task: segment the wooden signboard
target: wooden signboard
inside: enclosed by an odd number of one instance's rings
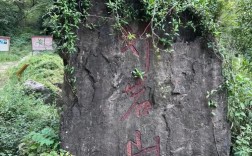
[[[33,36],[32,39],[32,50],[35,51],[53,50],[53,45],[52,47],[53,41],[53,37],[51,36]]]
[[[2,36],[0,36],[0,51],[9,51],[10,47],[10,37]]]

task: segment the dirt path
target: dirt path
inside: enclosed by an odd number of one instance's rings
[[[8,74],[6,73],[8,69],[18,65],[18,61],[13,61],[15,62],[8,62],[0,63],[0,88],[1,88],[3,87],[5,83],[8,78]]]
[[[4,74],[7,70],[8,69],[12,67],[17,65],[19,63],[16,61],[14,62],[8,62],[0,63],[0,72],[1,76],[3,72]]]
[[[8,74],[6,73],[8,69],[9,69],[16,66],[23,61],[28,57],[31,55],[28,55],[24,57],[20,60],[19,61],[7,62],[0,63],[0,88],[2,88],[7,80],[8,80]]]

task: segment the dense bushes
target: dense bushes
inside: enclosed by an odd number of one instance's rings
[[[0,142],[0,154],[4,155],[5,154],[12,154],[17,155],[18,147],[23,137],[33,131],[38,131],[48,126],[53,128],[56,130],[58,129],[59,117],[55,106],[44,105],[40,99],[36,99],[33,95],[28,95],[24,92],[23,87],[19,82],[13,80],[10,82],[1,90],[0,103],[0,133],[1,137]]]
[[[232,143],[232,149],[231,154],[237,156],[251,156],[252,152],[252,72],[252,61],[251,57],[252,51],[251,47],[252,43],[252,32],[251,25],[252,15],[251,7],[252,5],[252,1],[248,0],[243,0],[239,1],[226,1],[220,19],[221,27],[217,27],[221,33],[221,34],[217,40],[218,49],[223,57],[223,71],[226,81],[225,85],[227,89],[228,93],[228,118],[231,123]]]
[[[47,153],[47,155],[55,153],[59,150],[59,138],[58,134],[59,130],[59,114],[57,109],[54,104],[49,105],[45,105],[41,99],[37,98],[36,94],[27,94],[22,84],[24,80],[31,79],[41,82],[47,82],[47,84],[52,90],[57,91],[56,86],[52,87],[54,83],[58,82],[61,83],[63,78],[63,69],[62,60],[57,55],[51,54],[35,55],[23,62],[30,64],[27,70],[23,74],[21,81],[18,81],[15,75],[16,67],[10,71],[11,78],[7,84],[0,91],[0,156],[11,155],[27,155],[27,153],[34,155],[38,155],[43,153]]]
[[[63,81],[63,64],[62,60],[57,54],[47,53],[46,54],[31,56],[31,58],[22,62],[18,67],[13,69],[13,73],[16,69],[16,71],[20,68],[25,64],[29,64],[29,67],[28,67],[23,75],[22,79],[23,81],[29,79],[31,79],[46,85],[48,87],[52,90],[57,92],[58,88],[53,84],[58,83],[62,83]]]
[[[235,23],[236,21],[236,24],[232,31],[232,33],[235,45],[238,50],[250,61],[252,61],[252,9],[252,1],[250,0],[242,0],[240,1],[235,3],[236,7],[234,8],[235,12],[235,14],[237,17]]]
[[[14,31],[17,24],[19,20],[22,15],[22,13],[20,13],[18,7],[12,4],[7,1],[3,0],[0,0],[0,18],[0,36],[4,35],[8,35]]]
[[[251,126],[252,120],[252,73],[248,69],[244,68],[245,64],[249,63],[244,57],[241,56],[237,57],[232,57],[231,60],[227,62],[231,68],[224,70],[226,78],[226,85],[228,92],[228,117],[232,124],[231,128],[232,132],[232,154],[239,156],[250,156],[252,152],[252,124]]]
[[[0,0],[0,11],[1,9],[0,16],[0,36],[7,35],[16,35],[17,32],[21,32],[26,28],[28,27],[37,30],[41,29],[42,25],[42,15],[45,14],[46,10],[53,2],[53,0],[24,0],[26,1],[15,0],[9,1],[11,0]]]

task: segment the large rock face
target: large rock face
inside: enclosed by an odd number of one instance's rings
[[[70,58],[69,64],[75,67],[76,85],[76,93],[66,80],[64,84],[64,99],[65,103],[62,118],[61,135],[62,147],[77,156],[225,156],[229,155],[230,138],[226,115],[227,104],[225,92],[218,92],[214,99],[218,105],[213,111],[216,115],[212,116],[206,97],[208,91],[215,89],[222,83],[223,79],[221,72],[221,62],[215,54],[210,50],[204,47],[204,43],[203,39],[197,38],[188,43],[180,42],[174,43],[172,47],[173,53],[155,52],[151,44],[150,40],[140,36],[145,28],[144,24],[133,24],[125,29],[125,33],[130,32],[136,34],[136,39],[127,42],[121,35],[110,35],[115,33],[109,22],[105,22],[98,28],[94,30],[90,30],[82,27],[78,30],[79,41],[78,46],[78,52]],[[134,79],[131,74],[135,67],[145,72],[144,80],[138,79]]]

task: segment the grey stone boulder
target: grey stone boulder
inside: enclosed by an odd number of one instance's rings
[[[24,84],[25,88],[26,88],[32,91],[37,92],[47,92],[50,90],[48,88],[44,86],[44,84],[31,80],[27,80],[27,82],[26,80]]]
[[[214,109],[208,106],[207,92],[218,88],[224,81],[222,74],[222,62],[214,51],[207,47],[208,40],[199,34],[185,30],[180,35],[180,39],[173,43],[171,47],[171,53],[156,50],[150,38],[141,36],[148,27],[148,23],[134,22],[125,27],[126,33],[118,33],[113,28],[113,20],[102,20],[97,17],[108,16],[107,9],[103,0],[91,0],[90,14],[98,16],[88,18],[85,22],[97,22],[97,28],[90,30],[82,25],[76,30],[78,39],[76,45],[77,52],[70,55],[61,55],[65,64],[75,69],[73,73],[65,72],[62,93],[63,101],[60,132],[61,147],[75,156],[229,156],[230,148],[230,126],[227,119],[227,95],[224,89],[218,92],[212,99],[219,105]],[[143,80],[134,78],[131,73],[136,68],[144,72]],[[130,42],[125,42],[124,37],[127,33],[136,34],[136,38]],[[74,85],[69,83],[69,79],[74,77],[76,81]],[[217,115],[212,116],[212,112]]]
[[[52,91],[43,84],[35,81],[33,80],[28,80],[24,82],[24,87],[27,94],[31,94],[35,93],[37,98],[41,98],[46,104],[52,103],[54,99],[54,96]]]

